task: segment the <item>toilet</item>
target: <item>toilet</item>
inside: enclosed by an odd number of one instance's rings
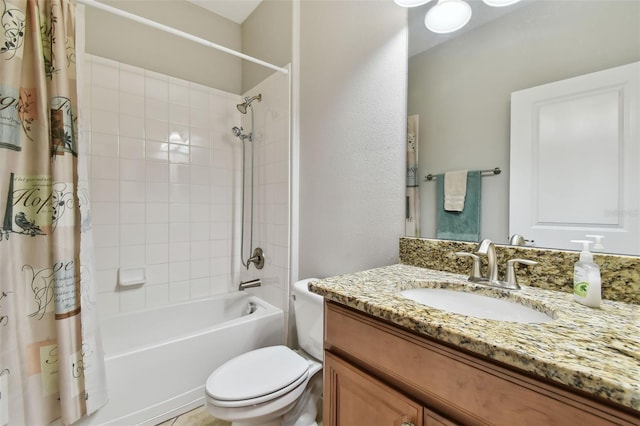
[[[206,406],[209,413],[219,419],[232,422],[232,426],[256,425],[267,426],[316,426],[317,404],[322,392],[323,326],[323,297],[308,291],[308,283],[317,280],[312,278],[299,281],[294,284],[293,295],[297,334],[300,349],[294,350],[283,345],[265,347],[242,354],[228,361],[216,369],[207,379],[205,389]]]

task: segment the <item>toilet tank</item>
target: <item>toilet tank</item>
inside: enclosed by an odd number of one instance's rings
[[[323,297],[308,290],[308,282],[319,281],[319,279],[313,278],[299,281],[294,284],[293,292],[294,298],[294,308],[297,334],[299,347],[318,360],[323,360]]]

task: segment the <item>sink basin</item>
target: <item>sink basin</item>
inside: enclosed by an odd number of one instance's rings
[[[543,323],[553,321],[552,317],[542,312],[512,301],[486,296],[480,294],[437,288],[421,288],[401,291],[402,296],[433,308],[473,317],[494,320],[522,323]]]

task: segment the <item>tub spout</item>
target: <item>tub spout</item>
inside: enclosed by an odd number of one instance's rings
[[[248,288],[258,287],[261,286],[261,279],[259,278],[257,279],[251,280],[243,282],[240,282],[238,289],[240,291],[242,291]]]

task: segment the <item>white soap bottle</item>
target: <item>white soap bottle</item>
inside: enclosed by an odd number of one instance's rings
[[[571,242],[583,244],[583,249],[580,254],[579,261],[575,263],[574,270],[574,299],[583,305],[595,308],[599,307],[601,303],[601,278],[599,266],[593,262],[593,257],[589,250],[589,245],[593,241],[585,240],[571,240]]]

